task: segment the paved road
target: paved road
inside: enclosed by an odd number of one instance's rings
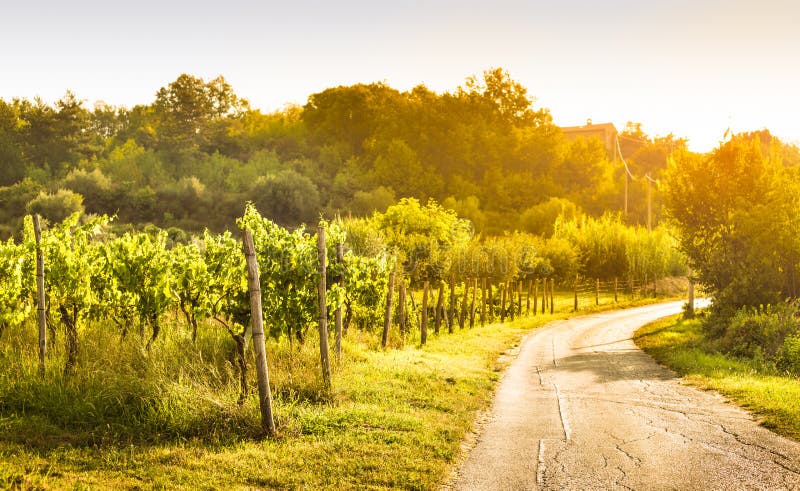
[[[559,321],[528,336],[499,386],[491,416],[481,430],[477,442],[459,472],[454,487],[459,490],[592,489],[800,489],[800,445],[760,427],[748,413],[724,402],[722,396],[683,385],[674,375],[636,348],[630,337],[643,324],[680,311],[681,301]]]

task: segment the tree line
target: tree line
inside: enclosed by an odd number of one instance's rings
[[[599,216],[606,210],[622,210],[624,171],[597,139],[568,140],[554,124],[548,108],[534,108],[534,98],[503,69],[490,69],[451,92],[438,94],[421,85],[404,93],[381,83],[334,87],[309,96],[307,104],[267,114],[251,108],[221,76],[209,81],[185,74],[156,92],[154,102],[127,108],[98,103],[91,108],[70,91],[52,106],[39,99],[0,101],[0,233],[6,237],[20,232],[22,215],[35,211],[56,222],[76,211],[119,216],[119,223],[152,224],[172,231],[233,230],[243,202],[252,200],[267,217],[286,227],[315,222],[321,214],[366,216],[405,197],[433,198],[471,220],[479,232],[493,234],[515,229],[540,234],[550,231],[554,218],[565,210]],[[628,125],[619,142],[634,172],[658,177],[665,167],[668,153],[685,147],[685,141],[673,137],[649,138],[636,123]],[[628,223],[645,223],[645,189],[638,183],[631,185],[629,215],[622,218]],[[656,195],[655,212],[659,216],[660,195]]]

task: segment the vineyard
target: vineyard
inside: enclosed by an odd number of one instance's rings
[[[145,430],[178,437],[258,434],[252,360],[251,292],[242,241],[231,233],[206,233],[185,243],[173,242],[165,232],[114,234],[109,217],[84,217],[77,214],[36,231],[34,217],[26,217],[22,240],[4,242],[0,248],[0,362],[7,368],[0,377],[0,409],[36,415],[64,427],[96,430],[100,426]],[[336,375],[343,364],[353,363],[356,352],[425,345],[430,340],[479,326],[558,311],[581,310],[619,301],[656,295],[657,279],[686,272],[665,229],[652,232],[626,227],[611,217],[557,223],[552,238],[516,233],[499,237],[473,238],[467,221],[432,201],[425,206],[410,198],[368,219],[322,221],[316,231],[288,230],[261,216],[250,204],[237,224],[251,233],[260,276],[259,289],[268,348],[267,356],[278,403],[278,426],[290,424],[280,416],[280,406],[299,400],[327,402],[336,400]],[[334,380],[325,366],[328,339],[308,335],[330,318]],[[37,251],[41,254],[44,302],[37,302]],[[41,320],[38,361],[35,322]]]

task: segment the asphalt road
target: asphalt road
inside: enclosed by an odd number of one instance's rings
[[[680,311],[682,301],[615,312],[597,314],[554,323],[533,333],[524,340],[518,356],[501,380],[490,417],[480,428],[477,442],[459,471],[452,487],[462,490],[591,489],[703,489],[800,489],[800,444],[776,435],[758,425],[748,413],[725,402],[720,395],[683,385],[676,376],[634,346],[631,337],[636,329],[651,321]]]

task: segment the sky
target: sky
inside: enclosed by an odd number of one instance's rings
[[[53,103],[69,89],[90,106],[97,101],[128,107],[153,102],[156,91],[185,73],[209,79],[221,75],[255,108],[272,111],[293,103],[304,104],[310,94],[338,85],[383,82],[404,91],[422,83],[436,92],[453,91],[469,76],[500,66],[527,88],[536,106],[549,108],[557,125],[612,122],[621,130],[628,121],[640,122],[646,134],[686,136],[693,151],[711,151],[722,139],[727,128],[737,132],[767,128],[786,141],[800,144],[800,28],[800,2],[789,0],[668,0],[544,0],[450,0],[338,1],[174,0],[123,2],[111,0],[0,0],[0,99],[37,97]]]

